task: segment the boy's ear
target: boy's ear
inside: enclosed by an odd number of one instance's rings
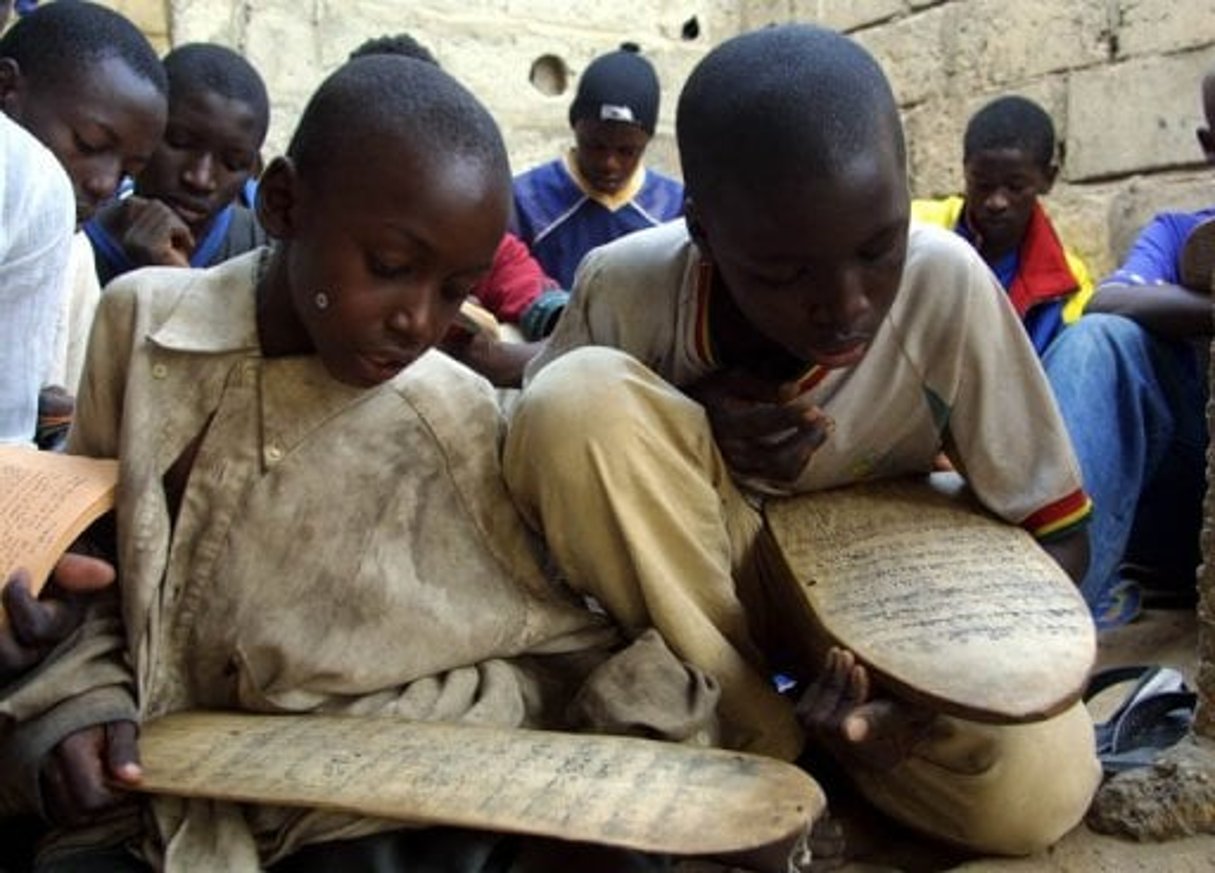
[[[298,198],[299,177],[293,162],[289,157],[281,156],[271,161],[259,179],[256,203],[256,212],[258,220],[269,236],[278,239],[288,239],[293,236],[296,219],[296,205]]]
[[[710,254],[710,249],[705,231],[699,217],[694,200],[689,196],[685,196],[684,203],[684,217],[690,236],[697,246],[706,257]]]
[[[14,58],[5,57],[0,59],[0,110],[11,116],[17,116],[20,87],[22,78],[19,64]]]
[[[1046,169],[1044,176],[1045,185],[1039,193],[1041,195],[1045,195],[1049,193],[1057,179],[1060,167],[1058,163],[1052,162]]]
[[[1196,129],[1196,136],[1208,163],[1215,163],[1215,133],[1208,127],[1200,127]]]

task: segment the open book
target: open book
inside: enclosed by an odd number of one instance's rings
[[[1096,632],[1088,610],[1072,580],[1027,532],[985,512],[955,474],[937,474],[930,478],[882,481],[767,502],[765,515],[788,572],[783,585],[774,586],[785,618],[797,625],[798,657],[811,667],[821,664],[827,646],[839,645],[850,649],[888,691],[963,718],[999,723],[1030,722],[1062,711],[1079,699],[1096,656]]]
[[[3,496],[3,507],[0,511],[0,585],[5,583],[15,569],[24,568],[29,572],[32,594],[41,590],[57,560],[96,519],[114,506],[119,462],[37,451],[23,446],[2,445],[0,449],[0,492]],[[0,626],[6,621],[0,609]]]

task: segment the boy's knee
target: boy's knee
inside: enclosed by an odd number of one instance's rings
[[[1045,850],[1082,821],[1102,775],[1095,752],[1092,722],[1084,706],[1078,703],[1064,713],[1043,721],[1025,725],[993,726],[949,719],[950,734],[922,750],[899,770],[896,778],[877,788],[875,802],[892,815],[936,837],[984,854],[1022,856]]]
[[[529,383],[512,414],[509,443],[527,445],[532,452],[541,447],[547,452],[589,443],[612,447],[647,429],[648,425],[669,417],[673,408],[681,415],[690,412],[701,414],[698,406],[636,359],[618,349],[588,345],[566,353],[545,367]]]

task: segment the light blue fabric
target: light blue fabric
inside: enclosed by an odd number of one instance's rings
[[[1207,436],[1205,418],[1207,384],[1194,347],[1186,343],[1163,341],[1129,318],[1090,313],[1066,329],[1049,348],[1042,359],[1080,463],[1085,486],[1095,505],[1089,530],[1091,558],[1081,589],[1090,607],[1100,610],[1118,581],[1118,568],[1124,560],[1159,567],[1180,584],[1192,584],[1198,559]]]

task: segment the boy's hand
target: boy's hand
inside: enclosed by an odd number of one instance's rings
[[[134,262],[143,265],[156,265],[189,267],[189,258],[195,247],[195,241],[191,232],[182,220],[169,206],[158,200],[132,196],[123,201],[129,225],[122,239],[122,246]]]
[[[57,824],[76,826],[87,823],[93,817],[120,802],[124,796],[123,787],[138,784],[142,776],[136,741],[137,731],[135,723],[130,721],[116,721],[85,728],[63,739],[54,749],[43,764],[40,774],[45,807],[48,817]]]
[[[762,381],[748,375],[728,371],[705,378],[690,389],[689,394],[705,407],[716,443],[731,469],[739,473],[776,482],[792,482],[799,476],[813,454],[825,441],[834,427],[834,421],[800,392],[796,383],[775,384]]]
[[[98,590],[114,582],[115,572],[112,565],[102,559],[67,552],[59,561],[53,571],[50,583],[36,599],[30,592],[28,573],[19,569],[10,576],[0,595],[7,621],[0,624],[0,684],[7,683],[41,661],[52,648],[73,632],[83,619],[84,603],[76,594]]]
[[[869,674],[850,651],[834,647],[828,652],[823,669],[806,691],[797,705],[797,714],[807,732],[845,762],[854,761],[872,769],[887,770],[899,764],[908,757],[915,744],[927,735],[936,717],[932,711],[893,699],[873,698]]]

